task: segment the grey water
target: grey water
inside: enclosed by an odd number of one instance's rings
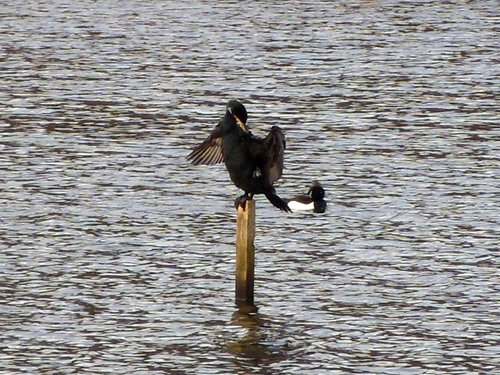
[[[500,9],[497,1],[219,1],[24,1],[3,1],[0,7],[0,374],[494,374],[500,371],[499,176],[500,158],[498,24]],[[272,125],[282,126],[287,138],[284,176],[275,187],[282,198],[305,192],[315,179],[326,188],[328,207],[326,214],[281,213],[261,197],[257,197],[256,274],[255,298],[259,313],[248,317],[237,313],[234,305],[235,213],[232,200],[242,193],[232,185],[223,166],[193,167],[184,158],[218,123],[230,98],[238,98],[247,106],[251,131],[264,137]]]

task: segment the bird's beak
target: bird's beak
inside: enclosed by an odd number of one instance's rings
[[[236,122],[240,128],[244,131],[248,131],[249,130],[245,123],[240,119],[237,116],[233,115],[233,118],[234,116]]]
[[[235,115],[230,107],[227,107],[227,111],[232,115],[235,120],[237,124],[243,131],[247,131],[249,130],[245,123],[239,118]]]

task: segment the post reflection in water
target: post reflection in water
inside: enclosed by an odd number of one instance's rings
[[[268,316],[257,313],[250,313],[238,311],[234,312],[231,318],[231,324],[242,328],[242,332],[237,339],[230,339],[227,343],[227,350],[234,355],[238,359],[242,361],[241,368],[247,370],[249,365],[254,366],[267,366],[273,363],[286,360],[289,354],[289,349],[286,337],[277,337],[278,332],[284,333],[284,330],[279,329],[279,323],[274,321]]]

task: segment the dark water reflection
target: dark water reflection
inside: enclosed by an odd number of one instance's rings
[[[362,373],[392,374],[493,373],[499,368],[498,297],[499,158],[497,36],[498,3],[493,1],[449,2],[428,1],[290,2],[77,2],[69,0],[56,2],[14,1],[0,8],[0,340],[0,371],[5,373],[216,374],[329,374]],[[250,112],[250,125],[258,135],[278,123],[287,133],[286,174],[277,189],[283,197],[305,191],[312,180],[319,179],[327,189],[330,209],[323,215],[281,213],[258,199],[256,293],[259,314],[250,317],[234,314],[233,292],[235,214],[231,202],[238,193],[222,167],[196,168],[186,164],[185,155],[216,123],[230,97],[242,98]]]

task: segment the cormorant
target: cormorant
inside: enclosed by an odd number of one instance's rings
[[[264,194],[273,205],[284,211],[292,212],[286,203],[277,195],[273,185],[282,175],[285,145],[285,137],[280,127],[273,126],[266,138],[256,137],[250,132],[246,124],[248,116],[245,108],[242,103],[233,99],[228,102],[225,115],[208,137],[189,154],[187,158],[195,165],[203,164],[212,165],[224,161],[232,182],[246,193],[235,200],[235,207],[241,206],[245,207],[246,200],[251,199],[256,194]]]

